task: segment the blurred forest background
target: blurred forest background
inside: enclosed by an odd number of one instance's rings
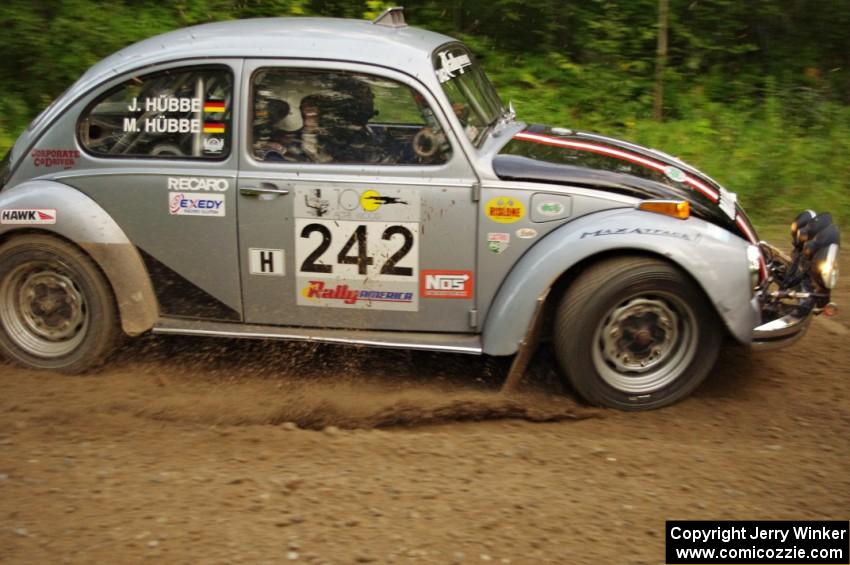
[[[408,0],[403,2],[408,23],[458,37],[469,43],[504,99],[513,101],[522,120],[607,133],[658,148],[691,162],[740,195],[757,224],[787,222],[802,208],[831,209],[845,227],[850,219],[850,0]],[[0,9],[0,154],[4,153],[27,123],[95,61],[137,40],[180,27],[217,20],[271,16],[323,16],[371,18],[395,3],[369,0],[183,0],[170,1],[4,0]],[[666,62],[658,72],[659,30],[667,28]],[[656,74],[663,84],[661,118],[653,111]],[[658,22],[666,10],[666,26]]]

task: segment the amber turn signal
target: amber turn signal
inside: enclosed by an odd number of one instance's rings
[[[667,215],[675,218],[684,220],[689,218],[690,212],[689,203],[686,201],[664,200],[647,200],[639,203],[637,208],[641,210]]]

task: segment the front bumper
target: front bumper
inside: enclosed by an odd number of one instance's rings
[[[805,238],[801,243],[796,235],[791,240],[796,246],[790,258],[775,247],[763,242],[759,245],[766,267],[766,276],[753,297],[752,305],[757,312],[760,323],[753,330],[751,347],[763,350],[774,349],[790,345],[804,336],[808,329],[814,316],[826,312],[828,316],[835,312],[836,306],[830,302],[830,288],[826,287],[822,276],[818,277],[817,255],[812,258],[813,252],[804,250]],[[836,226],[835,251],[832,261],[837,261],[837,230]]]
[[[814,315],[814,308],[804,315],[789,314],[757,326],[753,331],[752,348],[760,350],[767,350],[781,348],[792,344],[804,336]]]

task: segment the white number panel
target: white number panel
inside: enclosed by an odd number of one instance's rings
[[[295,219],[296,266],[299,277],[338,279],[352,281],[407,282],[418,282],[419,246],[419,223],[366,222],[306,219]]]
[[[295,193],[295,259],[297,304],[303,306],[384,310],[419,311],[419,256],[421,209],[418,191],[410,188],[317,188],[297,187]]]

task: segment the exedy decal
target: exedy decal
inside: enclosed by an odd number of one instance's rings
[[[168,194],[169,210],[170,215],[180,215],[225,217],[225,202],[224,195],[218,194],[212,194],[201,196],[194,194],[187,194],[180,192]]]
[[[662,229],[654,228],[616,228],[612,229],[602,229],[594,231],[583,232],[580,238],[595,237],[617,235],[648,235],[668,237],[693,242],[697,242],[701,238],[701,234],[689,234]]]

